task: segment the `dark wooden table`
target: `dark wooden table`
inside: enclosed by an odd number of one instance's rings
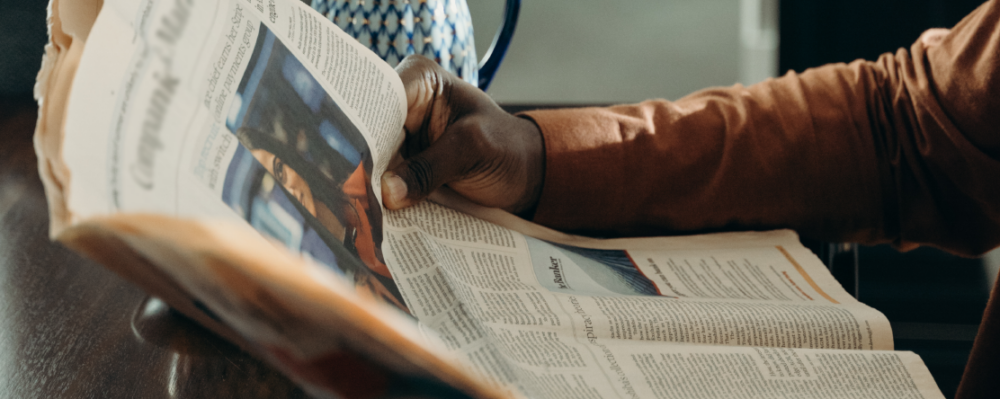
[[[37,108],[30,99],[0,100],[0,398],[269,398],[306,397],[302,390],[272,368],[171,311],[157,300],[151,300],[140,290],[94,263],[48,240],[48,213],[43,190],[37,172],[32,140]]]

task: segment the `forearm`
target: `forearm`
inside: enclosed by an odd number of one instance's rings
[[[876,164],[876,148],[854,123],[860,117],[833,116],[831,110],[849,106],[854,114],[866,112],[849,101],[854,93],[835,96],[812,94],[854,87],[836,84],[843,79],[864,79],[857,69],[842,66],[807,72],[804,76],[789,76],[747,88],[739,87],[703,91],[675,102],[651,101],[636,105],[609,108],[529,112],[543,131],[547,156],[545,182],[535,220],[564,229],[602,235],[635,235],[696,232],[728,228],[743,229],[790,227],[820,235],[844,234],[822,219],[864,221],[865,226],[878,226],[882,202]]]

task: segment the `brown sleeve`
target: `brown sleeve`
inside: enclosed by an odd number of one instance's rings
[[[979,254],[1000,243],[1000,144],[1000,75],[997,70],[1000,53],[1000,2],[993,0],[973,12],[939,42],[919,40],[909,49],[881,56],[877,61],[830,65],[744,87],[739,86],[701,91],[674,102],[659,100],[624,106],[527,112],[543,131],[547,155],[545,181],[534,221],[561,229],[595,235],[656,235],[734,229],[793,228],[808,237],[837,241],[872,243],[891,242],[904,250],[923,243],[963,254]]]

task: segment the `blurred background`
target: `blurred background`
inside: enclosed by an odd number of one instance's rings
[[[634,102],[649,98],[675,99],[701,88],[738,83],[751,84],[791,69],[798,70],[830,62],[847,62],[859,58],[873,59],[882,53],[909,46],[923,30],[932,27],[950,27],[982,2],[978,0],[646,0],[617,1],[597,0],[524,0],[513,44],[490,90],[496,101],[507,103],[593,103]],[[0,0],[0,97],[29,96],[45,40],[46,0]],[[502,16],[503,0],[468,0],[477,34],[475,43],[480,56],[486,51]]]
[[[873,59],[882,53],[911,45],[923,30],[932,27],[950,27],[980,4],[980,0],[643,0],[619,1],[591,0],[523,0],[520,20],[507,56],[490,90],[496,101],[511,103],[589,103],[634,102],[650,98],[674,99],[707,86],[726,86],[736,83],[751,84],[792,69],[797,71],[831,62],[847,62],[860,58]],[[493,35],[502,18],[503,0],[468,0],[476,32],[476,47],[481,57],[488,48]]]
[[[44,45],[47,41],[46,12],[47,0],[0,0],[0,99],[23,98],[30,98],[35,77],[39,68]]]
[[[489,92],[502,104],[603,104],[640,101],[649,98],[676,99],[703,87],[755,83],[772,76],[831,62],[848,62],[860,58],[870,59],[913,43],[923,30],[933,27],[951,27],[983,1],[977,0],[572,0],[523,0],[520,21],[509,52]],[[947,397],[953,395],[965,363],[1000,259],[992,255],[982,259],[960,259],[928,248],[901,254],[887,247],[862,247],[856,256],[859,267],[859,299],[884,312],[893,323],[897,349],[914,350],[924,358]],[[45,39],[46,0],[0,0],[0,108],[29,102]],[[487,50],[502,13],[503,0],[468,0],[476,29],[476,46],[481,56]]]

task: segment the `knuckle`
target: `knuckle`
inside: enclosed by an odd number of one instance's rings
[[[497,132],[488,121],[478,120],[472,120],[463,123],[462,129],[453,135],[455,141],[449,146],[455,149],[455,161],[460,167],[457,172],[463,176],[482,174],[494,174],[498,165],[502,164],[512,150],[511,145],[504,140],[502,132]]]
[[[460,140],[460,144],[467,145],[479,145],[475,142],[484,141],[489,134],[489,130],[487,126],[487,122],[482,118],[477,116],[467,116],[455,122],[451,130],[455,131],[456,140]]]
[[[411,193],[416,194],[422,197],[428,194],[433,190],[434,180],[434,169],[432,163],[424,157],[417,156],[410,159],[407,168],[409,173],[403,178],[409,188],[411,188]]]
[[[493,129],[491,121],[484,117],[470,117],[462,120],[460,124],[456,125],[459,139],[458,147],[466,151],[480,156],[494,154],[505,151],[505,146],[501,139],[500,135]]]

